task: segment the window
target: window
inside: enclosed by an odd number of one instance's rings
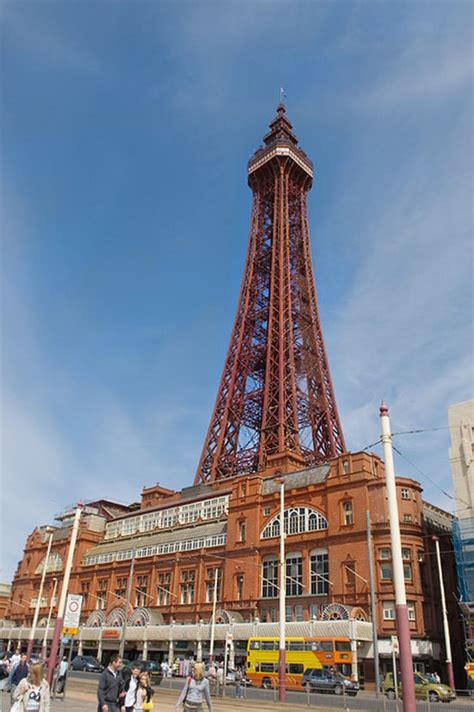
[[[328,528],[328,523],[326,518],[319,512],[309,508],[300,507],[288,509],[284,513],[284,529],[285,533],[292,535],[312,531],[324,530]],[[266,539],[280,536],[280,514],[278,514],[267,524],[262,533],[261,538]]]
[[[353,525],[354,521],[353,515],[352,500],[348,500],[343,503],[343,524],[346,526]]]
[[[356,583],[356,574],[355,561],[350,560],[345,563],[346,586],[355,587]]]
[[[90,585],[89,581],[86,582],[81,582],[81,594],[83,598],[83,605],[84,609],[87,608]]]
[[[195,570],[190,570],[181,572],[180,597],[181,604],[191,604],[194,602],[195,582]]]
[[[128,581],[127,577],[118,577],[116,581],[115,592],[114,590],[115,595],[119,600],[119,604],[120,606],[120,601],[126,597],[127,581]]]
[[[108,579],[98,579],[98,588],[96,594],[96,609],[101,610],[105,610],[107,606],[107,587]]]
[[[275,557],[267,557],[262,564],[262,598],[270,598],[278,596],[278,565]]]
[[[246,536],[246,522],[245,520],[241,520],[238,525],[239,527],[239,542],[245,542]]]
[[[383,581],[391,581],[392,579],[391,549],[387,547],[388,548],[382,548],[378,550],[379,565],[380,571],[380,576]]]
[[[296,605],[295,608],[295,621],[299,622],[303,621],[303,606],[299,605]]]
[[[384,601],[383,604],[383,619],[386,620],[395,620],[395,613],[394,602],[392,601]]]
[[[328,553],[326,549],[316,549],[311,552],[310,559],[310,590],[312,595],[327,595],[329,591],[329,574]]]
[[[64,564],[62,556],[59,554],[54,552],[50,552],[47,563],[46,572],[51,572],[62,571]],[[46,563],[46,557],[42,559],[42,560],[37,567],[35,573],[42,573]],[[29,560],[28,563],[29,566]]]
[[[137,578],[136,597],[135,607],[143,607],[147,606],[148,590],[148,575],[139,575]]]
[[[286,595],[289,596],[301,595],[303,592],[303,586],[302,555],[299,553],[290,553],[286,555]]]
[[[237,599],[238,601],[242,601],[243,599],[244,585],[244,576],[239,574],[236,578]]]
[[[402,555],[404,575],[405,580],[412,580],[413,577],[412,573],[411,552],[411,548],[402,548]]]
[[[267,622],[267,609],[265,608],[264,608],[259,609],[260,616],[259,614],[260,621],[264,623]]]
[[[313,619],[317,618],[318,612],[318,606],[315,604],[310,604],[309,609],[310,618]]]
[[[277,609],[273,607],[271,608],[270,609],[270,621],[273,622],[277,622],[278,618]]]
[[[403,515],[403,519],[404,523],[412,523],[412,515],[408,513],[406,513]]]
[[[264,507],[263,510],[263,515],[265,516],[269,516],[271,513],[271,508],[269,507]]]
[[[408,620],[411,621],[416,621],[416,613],[415,602],[411,602],[409,601],[407,602],[407,606]]]
[[[208,568],[206,571],[206,602],[208,603],[213,602],[214,598],[214,591],[216,584],[216,575],[217,577],[217,583],[216,600],[221,600],[221,586],[222,570],[214,568]]]
[[[405,500],[409,500],[410,498],[410,491],[408,488],[402,487],[401,490],[401,498]]]
[[[302,675],[304,672],[304,666],[303,664],[295,663],[290,663],[288,666],[288,672],[291,674],[295,674]]]
[[[159,606],[165,606],[169,605],[170,601],[171,572],[161,573],[158,576],[157,604]]]
[[[343,470],[344,474],[349,474],[349,461],[346,459],[344,459],[342,465],[343,463]]]
[[[292,622],[292,607],[290,606],[286,606],[285,613],[285,618],[286,622]]]

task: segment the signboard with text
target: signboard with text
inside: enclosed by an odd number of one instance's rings
[[[71,635],[78,634],[80,619],[83,597],[77,594],[68,594],[63,622],[63,633]]]

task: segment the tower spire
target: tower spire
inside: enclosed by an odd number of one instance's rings
[[[324,461],[343,452],[345,445],[337,411],[321,327],[312,267],[306,199],[312,184],[313,164],[299,146],[284,105],[280,103],[262,147],[255,152],[248,164],[248,183],[253,193],[248,249],[235,321],[214,408],[194,483],[215,481],[243,473],[259,472],[265,475],[278,471],[286,472]]]

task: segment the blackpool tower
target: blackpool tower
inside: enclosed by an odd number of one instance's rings
[[[272,474],[277,471],[288,472],[326,461],[345,451],[344,438],[337,410],[321,326],[312,266],[307,209],[307,195],[312,185],[313,164],[301,149],[286,114],[284,104],[280,105],[261,146],[248,162],[248,183],[253,193],[248,246],[237,312],[215,403],[194,483],[208,483],[246,473]]]

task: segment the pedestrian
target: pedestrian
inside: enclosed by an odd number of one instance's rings
[[[100,674],[97,694],[98,700],[98,712],[119,712],[119,698],[121,690],[121,681],[120,668],[122,664],[122,657],[117,653],[113,653],[110,658],[108,667]]]
[[[217,684],[217,693],[218,697],[223,696],[224,686],[224,671],[222,663],[220,663],[218,667],[216,672]]]
[[[137,686],[135,691],[134,712],[146,712],[153,709],[153,702],[152,698],[154,694],[154,690],[150,685],[149,677],[147,672],[142,672],[139,676]]]
[[[122,712],[133,712],[136,695],[136,691],[141,670],[140,664],[134,663],[130,668],[126,668],[121,672],[122,684],[121,692],[125,694],[122,707]]]
[[[168,663],[165,659],[161,664],[161,669],[163,678],[167,678],[170,677],[170,668]]]
[[[204,673],[204,664],[199,662],[194,664],[190,675],[187,679],[176,704],[176,710],[179,710],[181,705],[183,712],[204,712],[203,707],[203,703],[205,700],[209,712],[213,712],[212,703],[209,688],[209,682]]]
[[[20,658],[19,662],[15,666],[10,674],[10,678],[9,679],[11,687],[10,693],[12,702],[13,704],[15,689],[19,684],[21,680],[27,677],[29,671],[29,667],[27,663],[27,656],[24,652]]]
[[[243,696],[243,686],[242,688],[243,677],[242,673],[239,667],[237,667],[234,672],[235,692],[235,697],[240,700]]]
[[[210,688],[210,694],[213,696],[217,695],[216,694],[217,682],[217,673],[216,668],[213,662],[210,665],[208,672],[208,677]]]
[[[434,673],[433,671],[432,677],[434,678],[435,682],[439,684],[441,681],[441,679],[437,671],[435,671]]]
[[[59,665],[58,676],[56,691],[59,693],[63,692],[65,685],[68,668],[68,660],[67,656],[64,656],[61,661]]]
[[[0,663],[0,691],[6,689],[10,672],[10,665],[6,654],[1,657]]]
[[[44,674],[44,668],[42,663],[37,663],[30,666],[27,677],[22,678],[15,689],[14,698],[14,703],[10,712],[50,712],[50,688]]]

